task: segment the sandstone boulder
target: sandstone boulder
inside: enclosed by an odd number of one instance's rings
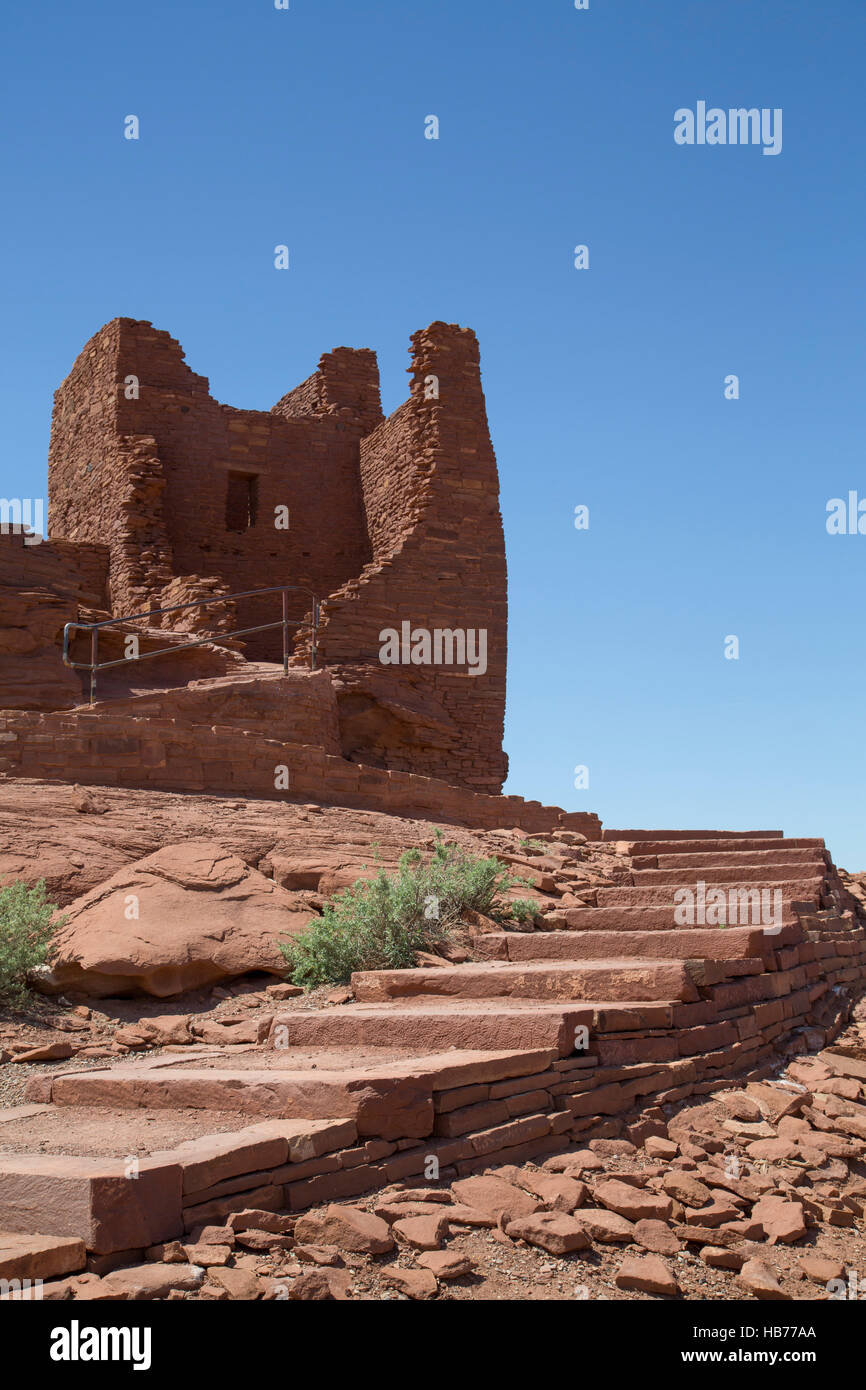
[[[162,998],[257,970],[282,975],[286,967],[277,945],[281,936],[298,934],[310,919],[310,912],[296,910],[293,897],[215,842],[191,840],[167,846],[121,870],[66,909],[66,923],[58,930],[47,987],[58,991],[72,989],[98,996],[143,992]]]

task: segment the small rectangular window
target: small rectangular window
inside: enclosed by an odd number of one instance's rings
[[[226,508],[226,527],[228,531],[241,532],[255,526],[258,506],[258,477],[255,475],[229,471],[227,481]]]

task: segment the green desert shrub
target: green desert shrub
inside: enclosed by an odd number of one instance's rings
[[[0,889],[0,998],[5,1002],[19,1002],[27,993],[27,973],[45,963],[55,928],[51,923],[56,906],[47,900],[44,881],[40,880],[34,887],[21,882]]]
[[[472,910],[505,922],[535,914],[537,905],[526,900],[514,904],[503,900],[505,891],[524,880],[512,875],[499,859],[472,857],[438,834],[432,859],[425,864],[418,849],[404,853],[394,874],[381,869],[371,881],[360,879],[325,906],[322,917],[311,923],[303,933],[279,943],[295,984],[308,988],[347,982],[355,970],[413,967],[417,951],[434,951],[451,937],[465,912]]]

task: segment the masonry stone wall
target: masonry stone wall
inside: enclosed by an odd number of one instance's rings
[[[107,540],[112,554],[111,595],[114,614],[161,606],[163,591],[174,575],[210,581],[211,592],[236,592],[290,583],[322,595],[361,570],[369,555],[357,462],[359,426],[335,414],[289,419],[281,414],[232,409],[211,399],[206,379],[189,370],[178,342],[148,324],[120,318],[96,333],[56,395],[49,466],[52,527],[70,540]],[[244,628],[277,620],[280,612],[279,595],[239,603],[236,618]],[[232,484],[248,485],[253,515],[233,529],[229,512]],[[275,660],[281,651],[279,633],[250,639],[250,654]],[[310,605],[302,593],[293,602],[292,617],[302,617]],[[288,508],[288,528],[275,527],[278,507]],[[84,423],[88,399],[96,399],[100,408]],[[110,379],[109,401],[103,400]]]
[[[487,650],[487,672],[475,675],[445,667],[397,666],[388,670],[410,706],[412,683],[420,678],[455,727],[475,730],[459,751],[449,748],[444,755],[451,777],[480,791],[498,791],[507,775],[507,759],[502,750],[507,642],[507,581],[503,532],[498,500],[498,477],[481,385],[478,343],[473,332],[439,322],[413,336],[411,399],[362,444],[362,476],[376,552],[361,576],[325,601],[320,646],[326,661],[333,664],[376,661],[380,632],[408,621],[413,628],[485,630]],[[372,707],[368,714],[372,742],[382,737],[382,719]],[[421,770],[436,776],[434,751]],[[358,753],[371,753],[361,742]]]
[[[122,707],[115,716],[105,710],[40,713],[28,710],[0,713],[0,777],[33,777],[64,783],[161,789],[169,791],[250,797],[266,800],[308,801],[352,808],[374,809],[395,815],[421,817],[478,828],[518,827],[529,833],[559,828],[575,830],[593,840],[601,837],[601,823],[593,813],[569,812],[515,796],[486,795],[426,776],[366,766],[325,751],[324,747],[276,740],[229,722],[211,725],[191,723],[182,717],[139,717]],[[290,781],[286,791],[275,790],[275,770],[287,767]]]
[[[81,612],[104,607],[109,567],[109,549],[99,545],[75,545],[62,541],[27,544],[20,528],[0,536],[0,703],[6,709],[54,709],[74,706],[81,698],[80,679],[62,661],[62,641],[65,624],[76,621]]]
[[[91,554],[96,546],[106,559],[89,607],[117,618],[185,604],[140,626],[213,636],[278,621],[282,610],[278,594],[229,601],[230,594],[291,584],[292,664],[309,664],[312,594],[321,600],[319,659],[331,672],[343,755],[384,771],[415,773],[488,794],[499,793],[508,768],[502,745],[505,698],[507,594],[504,540],[498,502],[498,479],[482,391],[478,345],[472,331],[438,322],[413,336],[410,397],[386,421],[382,413],[375,353],[341,347],[323,355],[316,371],[266,412],[236,409],[213,400],[206,379],[189,369],[179,342],[146,322],[119,317],[88,341],[55,396],[49,462],[50,517],[56,557]],[[470,662],[382,663],[382,632],[411,630],[454,633],[486,640],[486,670]],[[254,661],[276,661],[282,656],[282,633],[276,630],[247,636],[244,654]],[[21,707],[21,699],[7,699],[0,679],[0,708]],[[69,676],[55,706],[69,704]],[[42,692],[37,707],[50,707],[50,692]],[[77,616],[72,594],[64,614]]]

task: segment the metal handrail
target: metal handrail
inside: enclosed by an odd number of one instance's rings
[[[282,628],[283,642],[283,670],[287,675],[289,667],[289,626],[304,626],[305,619],[291,620],[288,616],[288,595],[291,591],[304,593],[312,600],[311,643],[311,669],[316,670],[319,603],[315,593],[303,586],[286,585],[220,595],[92,623],[70,622],[64,625],[62,660],[69,668],[90,670],[90,705],[95,702],[97,671],[213,643],[217,640],[213,635],[185,643],[174,645],[137,655],[100,663],[98,659],[98,640],[101,629],[124,622],[130,622],[164,615],[169,613],[273,593],[282,594],[282,617],[275,622],[219,634],[221,638],[241,637],[278,628]],[[91,631],[91,660],[87,662],[73,661],[69,651],[71,634],[76,631]]]

